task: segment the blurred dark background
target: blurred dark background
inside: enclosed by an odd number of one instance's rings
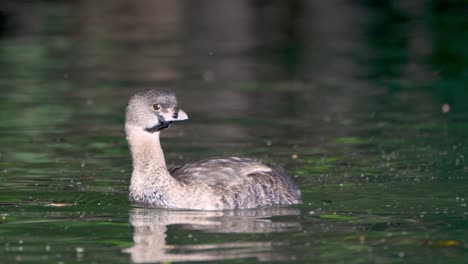
[[[357,0],[308,1],[302,0],[283,1],[253,0],[229,1],[155,1],[151,0],[133,1],[110,0],[96,1],[4,1],[0,7],[0,82],[2,111],[0,115],[6,127],[17,126],[24,131],[60,128],[93,136],[105,126],[106,132],[122,139],[123,112],[128,97],[139,88],[156,87],[175,90],[182,107],[194,118],[187,126],[195,140],[207,139],[202,146],[212,145],[215,138],[224,143],[227,137],[248,141],[260,136],[284,138],[308,138],[308,144],[314,144],[328,136],[344,137],[354,133],[336,125],[358,125],[356,115],[367,114],[376,122],[382,122],[394,113],[429,122],[464,119],[467,108],[468,22],[466,1],[417,0],[413,1]],[[274,135],[268,124],[262,129],[239,127],[239,124],[262,124],[264,117],[281,123]],[[313,132],[305,131],[305,126],[315,127]],[[211,122],[210,130],[203,128],[206,122]],[[403,123],[398,117],[394,125]]]
[[[0,35],[3,42],[15,42],[23,60],[23,72],[32,71],[33,63],[40,59],[46,60],[45,68],[55,68],[58,75],[66,74],[75,80],[91,84],[96,81],[121,81],[141,83],[168,82],[176,80],[194,81],[238,82],[291,80],[340,83],[351,78],[369,78],[384,82],[404,80],[426,83],[441,77],[453,78],[466,77],[467,44],[467,1],[417,0],[413,1],[357,0],[307,1],[303,0],[281,1],[256,0],[248,1],[122,1],[118,0],[90,1],[13,1],[3,0],[0,9]],[[11,57],[19,55],[2,48],[1,60],[3,76],[11,73]]]
[[[161,87],[175,90],[183,106],[199,120],[254,117],[273,118],[287,122],[293,117],[299,125],[333,121],[348,123],[347,113],[373,111],[360,109],[362,105],[389,106],[381,111],[395,111],[421,118],[425,113],[427,119],[439,120],[441,112],[451,112],[450,119],[463,119],[467,101],[468,29],[467,2],[434,0],[396,1],[375,0],[289,1],[248,0],[236,1],[123,1],[117,0],[83,1],[3,1],[0,10],[0,82],[3,119],[29,130],[31,124],[70,127],[85,131],[99,122],[108,124],[120,134],[126,100],[137,89],[144,87]],[[336,127],[326,128],[318,134],[342,136],[348,134]],[[238,128],[227,127],[223,133],[241,138],[248,134]],[[292,130],[284,126],[282,134],[291,136]],[[217,128],[206,132],[215,137],[219,134]],[[298,127],[296,137],[304,134]]]

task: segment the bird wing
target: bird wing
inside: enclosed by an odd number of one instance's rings
[[[271,168],[255,160],[247,158],[230,157],[228,158],[214,158],[206,159],[186,164],[182,166],[174,168],[170,170],[171,175],[176,179],[181,182],[189,185],[203,183],[209,186],[230,185],[235,185],[240,184],[247,180],[249,175],[261,174],[263,172],[267,173],[272,171]]]

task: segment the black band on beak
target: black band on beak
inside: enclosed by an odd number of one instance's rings
[[[178,107],[174,107],[174,112],[172,116],[173,118],[177,119],[178,118],[179,108]]]

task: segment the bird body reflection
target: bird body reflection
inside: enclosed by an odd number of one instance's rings
[[[297,232],[301,230],[301,226],[298,222],[284,221],[273,221],[270,217],[279,216],[296,216],[300,214],[299,209],[291,208],[275,207],[250,210],[228,211],[185,211],[149,208],[135,208],[130,211],[130,222],[134,228],[133,238],[134,242],[133,246],[124,250],[125,253],[129,253],[133,262],[140,263],[167,261],[204,261],[224,259],[254,258],[264,261],[273,259],[277,260],[284,258],[280,253],[275,252],[274,248],[282,245],[285,243],[268,241],[260,242],[230,242],[214,244],[197,244],[171,245],[166,242],[168,227],[175,225],[184,230],[192,230],[197,232],[222,233],[226,234],[245,233]]]

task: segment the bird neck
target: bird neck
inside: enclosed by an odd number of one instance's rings
[[[174,198],[174,193],[181,192],[181,184],[171,176],[167,169],[162,148],[160,144],[159,132],[150,133],[138,128],[126,126],[126,137],[130,147],[133,163],[133,170],[130,187],[130,198],[133,202],[145,204],[149,204],[167,207],[172,206]]]
[[[163,151],[161,147],[160,141],[159,132],[150,133],[138,128],[134,127],[126,127],[126,138],[129,144],[132,156],[134,170],[141,170],[145,171],[149,169],[154,169],[158,168],[163,169],[167,171],[167,169]]]

